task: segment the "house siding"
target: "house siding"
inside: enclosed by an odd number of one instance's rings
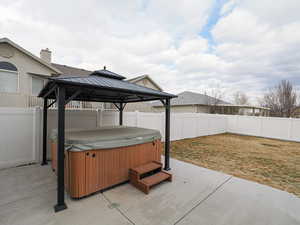
[[[148,88],[150,88],[155,90],[159,90],[158,89],[155,85],[153,85],[151,81],[147,79],[143,79],[137,82],[134,83]]]
[[[176,113],[209,113],[209,107],[207,106],[192,105],[182,106],[172,106],[171,104],[171,112]],[[164,112],[165,108],[163,107],[153,107],[154,110],[152,111],[157,112]]]
[[[197,113],[209,113],[210,112],[209,107],[210,106],[202,106],[198,105],[197,108]]]
[[[151,104],[147,102],[140,102],[138,103],[128,103],[125,108],[124,111],[133,112],[131,111],[147,112],[154,112],[153,108]]]
[[[174,113],[197,113],[197,106],[195,105],[190,105],[188,106],[171,106],[171,112]],[[164,112],[165,110],[166,109],[162,106],[160,107],[153,107],[155,113],[156,112]]]
[[[131,111],[148,112],[155,112],[155,110],[152,106],[150,102],[140,102],[136,103],[131,103],[127,104],[124,110],[124,111],[133,112]],[[143,79],[132,83],[139,85],[156,90],[160,90],[147,78],[145,78]]]

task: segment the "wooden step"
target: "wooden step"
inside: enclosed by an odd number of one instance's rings
[[[162,172],[159,172],[155,174],[142,179],[141,178],[141,182],[150,187],[154,185],[158,184],[166,180],[172,181],[171,180],[171,175],[165,172],[161,171]]]
[[[129,168],[129,173],[130,183],[134,186],[142,191],[146,194],[148,194],[151,187],[162,182],[163,181],[167,180],[171,182],[172,180],[172,175],[164,171],[162,171],[162,163],[161,163],[157,161],[154,161],[134,168]]]
[[[137,173],[141,175],[155,170],[161,168],[162,168],[162,164],[158,162],[153,161],[153,162],[148,163],[131,169],[131,170],[136,172]]]

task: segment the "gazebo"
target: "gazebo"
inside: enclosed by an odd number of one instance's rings
[[[65,182],[64,179],[64,162],[65,140],[65,106],[72,100],[80,101],[101,102],[106,102],[113,103],[119,111],[119,124],[123,126],[123,109],[127,103],[160,100],[165,107],[165,157],[164,170],[170,170],[170,157],[169,153],[170,143],[170,100],[178,96],[167,93],[144,87],[139,85],[133,84],[125,80],[125,77],[110,71],[104,67],[104,69],[96,71],[85,77],[79,77],[75,75],[72,77],[54,77],[47,79],[49,80],[45,87],[40,92],[39,97],[44,98],[43,117],[43,154],[42,165],[47,165],[47,112],[49,107],[55,103],[58,105],[58,119],[57,162],[57,203],[54,207],[56,213],[67,208],[64,197]],[[49,104],[49,99],[55,100]]]

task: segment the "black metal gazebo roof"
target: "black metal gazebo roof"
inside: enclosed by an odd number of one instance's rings
[[[85,101],[108,102],[117,103],[124,103],[146,101],[158,100],[162,99],[173,98],[177,96],[170,94],[152,89],[125,81],[125,77],[122,76],[105,69],[101,70],[95,71],[88,76],[84,77],[57,77],[49,78],[49,81],[43,90],[40,92],[39,97],[51,99],[56,99],[56,95],[53,91],[57,85],[62,85],[66,87],[66,97],[67,99],[72,96],[72,100]]]
[[[166,110],[165,125],[165,159],[164,170],[170,170],[169,161],[170,157],[169,153],[170,145],[170,100],[177,96],[138,85],[125,81],[125,77],[105,69],[92,72],[89,76],[83,77],[73,76],[75,77],[51,77],[46,85],[40,92],[39,97],[44,98],[43,121],[43,158],[42,165],[47,164],[47,109],[56,102],[58,106],[58,131],[57,154],[57,203],[54,208],[56,212],[67,208],[64,199],[64,174],[65,128],[65,105],[72,100],[100,102],[109,102],[114,103],[119,110],[119,124],[123,125],[123,110],[126,104],[126,103],[146,101],[159,100],[164,104]],[[48,104],[48,99],[56,99],[52,103]]]

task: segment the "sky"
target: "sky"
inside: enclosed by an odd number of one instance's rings
[[[112,0],[108,1],[96,0],[77,1],[73,0],[53,0],[49,1],[31,0],[0,0],[0,37],[6,37],[38,56],[41,48],[49,48],[52,52],[52,62],[93,70],[102,69],[104,65],[110,70],[130,78],[148,73],[165,91],[177,94],[183,91],[193,91],[201,93],[210,93],[216,90],[220,90],[224,100],[231,100],[233,95],[237,91],[244,92],[250,97],[250,101],[254,103],[270,88],[283,79],[290,80],[299,90],[300,86],[300,0],[178,0]]]

